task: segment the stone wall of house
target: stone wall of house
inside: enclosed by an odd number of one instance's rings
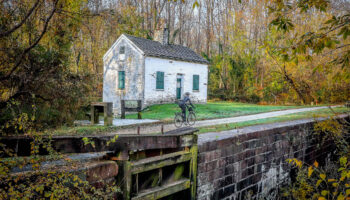
[[[290,181],[292,168],[286,161],[287,158],[297,158],[305,162],[313,163],[317,159],[321,166],[333,152],[334,146],[331,142],[327,142],[323,146],[313,133],[311,134],[313,127],[313,120],[300,120],[296,121],[279,123],[268,125],[261,125],[249,127],[238,130],[233,130],[216,133],[208,133],[200,135],[198,141],[199,150],[198,155],[197,198],[204,200],[223,199],[227,200],[240,199],[248,199],[249,195],[256,197],[263,197],[263,199],[273,199],[276,192],[276,188]]]
[[[104,57],[104,66],[103,89],[103,102],[113,102],[113,112],[116,114],[120,114],[120,99],[131,100],[143,100],[144,80],[144,58],[140,51],[131,43],[126,38],[122,36],[111,48]],[[125,71],[125,89],[118,89],[118,71]],[[125,59],[121,59],[119,55],[119,50],[121,46],[125,46]]]
[[[145,62],[145,82],[144,101],[144,105],[160,104],[163,103],[175,102],[176,99],[177,77],[178,74],[182,74],[183,78],[182,95],[186,92],[190,92],[192,101],[199,103],[206,103],[207,99],[208,70],[208,66],[204,64],[191,63],[179,61],[164,59],[150,57],[146,57]],[[156,90],[156,75],[157,71],[164,72],[164,90]],[[199,91],[193,91],[193,75],[199,75]]]

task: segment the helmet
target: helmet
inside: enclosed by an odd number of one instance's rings
[[[190,96],[190,93],[188,92],[185,93],[186,96]]]

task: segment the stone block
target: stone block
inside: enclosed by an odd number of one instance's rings
[[[86,180],[90,183],[94,183],[103,180],[107,180],[107,179],[116,177],[118,173],[118,166],[116,162],[114,161],[100,161],[102,162],[98,162],[90,163],[85,165],[86,169]]]
[[[208,171],[211,171],[217,168],[218,166],[218,160],[215,160],[207,163],[205,163],[206,167],[207,172]]]
[[[231,164],[235,162],[235,157],[236,156],[232,155],[230,156],[229,156],[225,158],[226,162],[226,164]]]
[[[228,175],[230,176],[226,176],[224,179],[224,182],[226,186],[229,185],[230,185],[234,182],[233,177],[232,175]]]
[[[224,174],[225,170],[225,168],[218,168],[220,169],[216,169],[214,172],[214,179],[218,179],[225,176]]]
[[[236,154],[241,152],[243,148],[243,145],[241,144],[234,144],[236,145],[232,145],[232,151],[233,153],[231,154]]]
[[[233,185],[230,185],[224,188],[223,198],[224,197],[226,197],[231,195],[235,193],[235,184],[231,184]]]
[[[225,166],[226,166],[226,158],[220,158],[218,161],[218,167],[221,168]]]
[[[247,163],[248,167],[254,165],[255,163],[255,157],[250,157],[252,158],[247,159]]]
[[[231,165],[227,165],[225,168],[224,175],[232,175],[234,172],[234,167],[231,163]]]
[[[257,155],[253,158],[255,158],[255,163],[258,164],[264,162],[264,156],[262,155]]]
[[[198,163],[197,167],[198,173],[200,173],[207,172],[206,163]]]
[[[200,163],[204,163],[205,161],[205,155],[207,154],[203,153],[199,153],[198,155],[198,159],[197,162]]]

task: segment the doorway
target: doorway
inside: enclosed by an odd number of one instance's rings
[[[177,74],[177,78],[176,91],[176,99],[181,99],[182,94],[183,90],[183,75],[181,74]]]

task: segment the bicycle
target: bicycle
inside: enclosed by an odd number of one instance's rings
[[[176,112],[175,114],[174,121],[175,127],[179,128],[184,124],[188,125],[189,126],[193,126],[195,124],[196,120],[196,115],[193,106],[189,106],[188,109],[188,114],[186,118],[186,121],[183,120],[182,112]]]

